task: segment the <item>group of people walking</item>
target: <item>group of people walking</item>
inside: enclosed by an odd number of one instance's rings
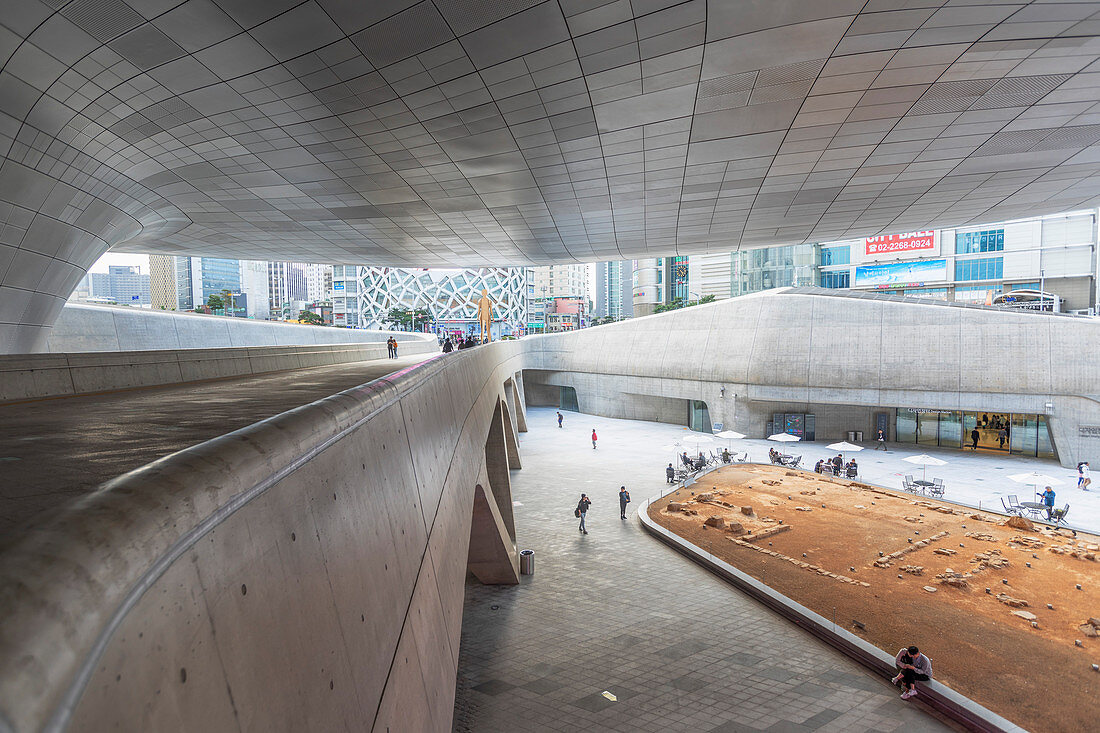
[[[449,336],[445,339],[442,345],[442,353],[448,353],[457,350],[472,348],[478,344],[471,336],[467,336],[465,339],[457,338],[453,341]]]

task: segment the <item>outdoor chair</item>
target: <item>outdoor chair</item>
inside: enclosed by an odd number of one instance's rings
[[[904,477],[903,486],[906,491],[914,491],[914,483],[913,485],[914,477],[911,475],[905,475]]]
[[[800,456],[791,456],[785,464],[787,467],[794,468],[799,468],[801,463],[802,457]]]
[[[1020,513],[1019,508],[1006,503],[1004,498],[1001,498],[1000,500],[1004,509],[1007,514],[1019,516]]]
[[[1016,510],[1017,513],[1021,513],[1024,508],[1020,506],[1017,495],[1008,495],[1009,506]]]
[[[1063,509],[1053,509],[1051,519],[1055,524],[1066,524],[1066,516],[1069,510],[1069,503]]]
[[[941,480],[935,478],[933,486],[928,487],[928,495],[935,497],[943,497],[944,493],[944,486]]]

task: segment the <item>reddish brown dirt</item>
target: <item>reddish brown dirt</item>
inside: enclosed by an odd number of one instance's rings
[[[722,469],[706,476],[705,484],[682,490],[650,505],[650,518],[726,561],[891,654],[903,646],[916,643],[932,660],[936,679],[1033,732],[1047,733],[1095,730],[1100,716],[1100,674],[1090,668],[1100,661],[1100,637],[1088,637],[1078,626],[1090,618],[1100,618],[1100,552],[1090,552],[1100,539],[1080,532],[1075,539],[1067,530],[1025,531],[1002,525],[1003,517],[802,472],[792,476],[783,468],[750,466]],[[852,584],[736,543],[729,531],[702,526],[709,515],[740,522],[749,533],[784,522],[791,530],[751,541],[753,545],[855,580]],[[891,567],[875,567],[873,561],[945,530],[949,535],[893,561]],[[1009,562],[1008,567],[978,569],[974,556],[995,549]],[[935,577],[949,568],[958,573],[973,573],[966,588],[949,587]],[[692,494],[709,493],[714,486],[715,499],[734,506],[693,502]],[[1027,601],[1027,608],[1013,608],[995,599],[999,593]],[[683,503],[698,515],[667,511],[669,501]],[[1011,612],[1025,610],[1037,616],[1038,629]],[[1080,557],[1057,554],[1049,548],[1074,546]],[[1043,543],[1041,547],[1028,547],[1010,540],[1021,537]],[[905,565],[924,566],[920,577],[902,571]],[[993,536],[993,542],[966,536],[969,531]],[[740,506],[753,506],[754,518],[743,516]],[[933,552],[937,547],[956,551],[948,556]],[[780,485],[763,485],[765,478]]]

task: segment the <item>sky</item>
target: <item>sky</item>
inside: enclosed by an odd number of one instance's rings
[[[101,257],[89,270],[91,272],[97,272],[104,273],[108,272],[108,267],[113,265],[118,266],[131,266],[136,265],[140,267],[143,274],[149,274],[149,261],[147,255],[115,253],[108,252]]]

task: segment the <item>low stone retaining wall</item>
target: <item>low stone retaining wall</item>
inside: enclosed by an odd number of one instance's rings
[[[893,657],[827,619],[661,526],[648,516],[649,504],[670,493],[665,492],[644,501],[638,509],[638,515],[644,528],[658,539],[692,560],[723,578],[736,588],[858,662],[883,679],[890,679],[896,672]],[[992,733],[1027,733],[1024,729],[939,682],[922,683],[920,701],[963,726],[968,730]]]

